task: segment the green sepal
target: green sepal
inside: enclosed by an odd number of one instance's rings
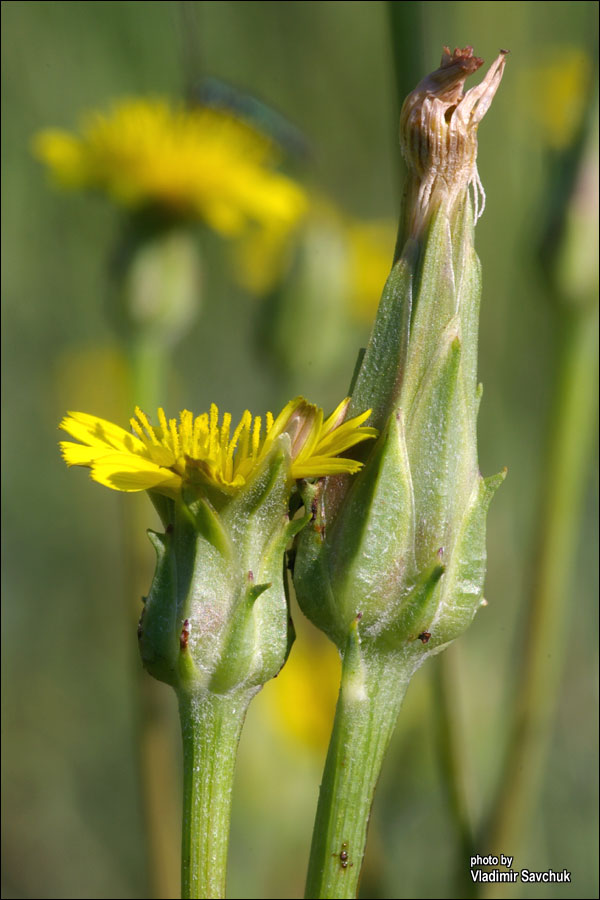
[[[452,641],[466,630],[480,607],[483,595],[486,560],[486,517],[492,497],[506,476],[506,469],[496,475],[485,478],[478,476],[471,500],[464,514],[442,584],[436,616],[428,629],[431,633],[431,649]]]
[[[477,469],[470,411],[464,396],[461,374],[462,344],[452,324],[445,334],[437,356],[419,389],[407,418],[406,430],[416,516],[415,537],[417,569],[429,568],[433,555],[452,544],[452,535],[462,508],[467,504]]]
[[[362,617],[356,616],[351,622],[348,629],[346,639],[342,649],[343,653],[345,677],[342,684],[343,700],[351,702],[366,695],[367,673],[361,647],[361,637],[359,629]]]
[[[157,549],[157,568],[142,625],[141,645],[144,662],[153,675],[188,693],[207,690],[218,693],[258,687],[277,674],[287,657],[292,639],[283,575],[283,555],[291,534],[296,532],[303,521],[289,522],[288,505],[292,482],[288,434],[280,435],[266,459],[248,482],[232,495],[221,498],[219,509],[209,498],[190,491],[173,503],[172,519],[165,535],[150,536]]]
[[[251,480],[235,494],[222,511],[222,522],[235,543],[238,560],[247,560],[247,569],[251,571],[253,562],[261,558],[265,545],[270,544],[274,536],[281,534],[281,529],[288,524],[288,508],[289,496],[292,485],[289,443],[289,436],[285,433],[279,436],[269,454]]]
[[[439,350],[440,336],[447,331],[453,319],[457,319],[455,328],[464,346],[463,359],[467,361],[469,391],[475,390],[478,315],[481,284],[479,261],[473,247],[473,216],[470,202],[459,204],[451,222],[444,210],[440,209],[433,215],[421,244],[421,256],[415,272],[410,327],[410,335],[401,402],[405,409],[409,409],[417,392]]]
[[[166,495],[154,490],[151,490],[147,492],[152,503],[160,518],[163,527],[167,528],[174,518],[174,500]]]
[[[480,265],[473,246],[473,209],[467,195],[449,213],[440,207],[418,240],[409,239],[386,284],[370,341],[358,372],[349,415],[373,406],[371,421],[383,431],[379,440],[363,457],[366,466],[354,479],[327,479],[306,497],[314,516],[298,540],[293,574],[298,600],[305,614],[344,651],[350,624],[359,611],[362,615],[360,629],[365,647],[377,644],[389,650],[414,653],[420,660],[438,645],[444,633],[457,634],[470,622],[481,600],[485,559],[485,513],[498,479],[483,481],[477,467],[476,422],[482,387],[476,383],[477,332],[481,284]],[[451,609],[457,597],[456,622],[444,626],[446,608]]]
[[[232,550],[229,538],[216,511],[207,499],[193,495],[188,497],[184,493],[184,501],[185,505],[193,517],[195,528],[204,539],[213,546],[222,557],[231,558]]]
[[[248,673],[252,671],[257,637],[254,610],[255,603],[259,596],[270,588],[271,583],[256,585],[249,585],[245,595],[239,604],[231,621],[229,634],[224,643],[221,658],[209,682],[209,689],[215,693],[225,693],[247,681]]]
[[[458,309],[462,347],[462,371],[465,396],[471,407],[474,421],[476,418],[481,396],[482,386],[477,384],[477,360],[480,306],[482,291],[481,263],[473,245],[473,211],[470,203],[463,203],[456,211],[453,228],[454,267],[456,287],[456,295],[459,300]],[[475,433],[473,438],[476,443]]]
[[[293,569],[293,580],[297,600],[302,610],[309,620],[328,635],[336,645],[344,644],[346,637],[344,626],[338,617],[336,601],[329,580],[325,542],[325,522],[320,500],[326,484],[326,479],[322,479],[315,484],[303,483],[301,489],[309,521],[296,542]]]
[[[402,642],[415,640],[428,630],[435,615],[439,600],[439,583],[445,572],[445,565],[436,564],[430,569],[417,577],[413,584],[407,584],[407,595],[402,601],[399,612],[386,631],[386,638],[394,646],[398,646]]]
[[[149,529],[147,534],[156,552],[156,568],[154,578],[146,600],[138,628],[139,647],[143,665],[152,676],[171,685],[176,685],[177,657],[177,644],[173,637],[176,632],[177,609],[171,598],[176,594],[176,574],[172,549],[172,533],[161,534]]]
[[[451,234],[448,218],[439,209],[430,222],[427,234],[423,240],[422,256],[419,262],[419,271],[415,282],[410,329],[410,359],[405,379],[405,385],[412,381],[411,395],[415,393],[431,361],[437,353],[440,336],[456,313],[456,297]]]
[[[406,574],[414,570],[414,517],[413,492],[407,454],[402,415],[392,417],[363,469],[353,482],[343,505],[331,528],[326,548],[328,574],[337,602],[337,616],[345,633],[346,623],[361,613],[361,630],[371,632],[383,620],[389,617]]]
[[[370,340],[366,349],[356,381],[347,415],[349,418],[368,409],[373,410],[368,423],[382,431],[390,415],[397,405],[406,358],[412,302],[412,286],[414,270],[420,250],[415,242],[408,241],[401,257],[394,266],[385,284]]]

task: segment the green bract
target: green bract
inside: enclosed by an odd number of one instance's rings
[[[174,686],[178,691],[226,693],[234,689],[256,689],[279,672],[288,655],[293,636],[284,586],[282,559],[285,546],[303,522],[289,520],[290,466],[289,437],[286,433],[277,439],[271,452],[246,485],[217,508],[205,498],[182,496],[176,500],[161,499],[161,514],[167,527],[164,534],[148,533],[157,553],[157,567],[140,625],[140,649],[144,665],[152,675]]]
[[[353,482],[332,479],[322,482],[312,500],[314,520],[299,538],[294,577],[299,602],[306,615],[344,651],[352,623],[358,618],[360,640],[411,652],[416,665],[467,628],[481,603],[485,568],[485,518],[490,499],[505,474],[483,480],[477,465],[476,418],[482,391],[476,380],[478,320],[481,291],[480,264],[475,252],[472,189],[480,189],[471,137],[471,120],[464,127],[467,165],[453,158],[436,162],[435,173],[442,169],[456,176],[450,186],[422,163],[442,141],[437,130],[452,127],[435,108],[430,131],[409,139],[408,162],[416,156],[406,197],[414,206],[405,213],[407,238],[386,284],[370,340],[357,377],[349,412],[372,407],[372,422],[383,433],[371,449],[364,468]],[[452,57],[406,101],[401,128],[410,129],[415,102],[425,107],[435,86],[452,110],[461,109],[456,87],[482,62],[470,56]],[[475,93],[486,110],[498,84],[504,59],[501,55]],[[463,101],[477,124],[477,108],[468,91]],[[423,185],[427,185],[428,204],[423,201]]]

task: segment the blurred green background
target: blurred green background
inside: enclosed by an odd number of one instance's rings
[[[312,150],[300,176],[358,219],[395,219],[401,197],[394,62],[387,4],[376,2],[6,2],[2,4],[3,69],[4,525],[3,897],[148,897],[150,892],[135,746],[138,668],[135,621],[124,586],[127,548],[122,521],[129,498],[101,489],[79,471],[69,473],[57,453],[57,424],[67,409],[80,409],[124,423],[124,365],[107,313],[107,261],[116,239],[119,213],[104,199],[54,191],[29,149],[33,133],[47,126],[74,128],[81,111],[127,94],[181,94],[191,74],[216,76],[271,103],[304,133]],[[402,24],[399,78],[406,92],[438,64],[442,45],[471,45],[489,64],[501,46],[511,51],[504,82],[480,131],[479,169],[488,205],[476,232],[484,279],[479,370],[486,389],[479,421],[481,470],[488,475],[507,464],[510,475],[490,510],[487,607],[460,643],[460,695],[473,815],[482,816],[494,792],[521,655],[528,652],[522,623],[530,588],[547,427],[562,331],[539,252],[563,159],[581,125],[596,63],[597,4],[589,2],[394,3]],[[337,673],[333,650],[302,625],[288,674],[267,686],[252,705],[241,743],[233,815],[229,889],[230,897],[301,897]],[[597,897],[597,748],[596,477],[590,461],[569,589],[566,665],[559,683],[556,718],[540,792],[521,846],[501,848],[529,869],[570,869],[573,884],[519,888],[526,897]],[[329,410],[346,393],[355,357],[332,348],[328,366],[309,342],[302,350],[305,371],[284,374],[265,350],[265,306],[233,283],[223,242],[203,235],[203,310],[176,351],[165,407],[201,411],[214,401],[235,415],[277,407],[299,390]],[[440,781],[430,674],[425,666],[410,688],[375,802],[363,882],[364,897],[451,897],[457,842]],[[352,344],[364,345],[370,325],[353,321]],[[144,558],[149,583],[154,558],[149,543]],[[166,792],[178,792],[177,779],[165,771]],[[173,711],[173,758],[180,752]],[[149,503],[145,505],[146,525],[155,524]]]

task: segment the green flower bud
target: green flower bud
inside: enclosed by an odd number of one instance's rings
[[[485,568],[485,517],[492,496],[505,474],[483,480],[477,465],[476,420],[481,393],[476,380],[478,318],[481,287],[480,267],[473,244],[478,197],[482,192],[476,168],[476,130],[498,87],[504,66],[502,52],[480,85],[463,94],[465,78],[482,64],[467,51],[444,52],[440,69],[421,82],[403,105],[400,137],[409,168],[404,245],[384,290],[373,332],[357,377],[349,413],[372,407],[372,422],[382,433],[355,480],[323,480],[312,500],[313,521],[299,538],[294,575],[297,597],[305,614],[329,635],[343,653],[357,618],[360,640],[414,656],[415,665],[459,635],[469,625],[481,603]]]
[[[138,629],[143,664],[153,676],[189,693],[207,690],[221,694],[236,688],[257,688],[276,675],[287,658],[293,637],[284,584],[282,560],[285,547],[302,522],[289,520],[288,508],[291,479],[290,435],[284,433],[277,438],[268,456],[242,488],[217,507],[205,497],[185,490],[175,500],[160,496],[160,512],[166,524],[165,534],[148,533],[157,553],[157,569]]]
[[[161,346],[169,347],[175,344],[187,331],[199,312],[201,303],[202,267],[197,238],[190,229],[166,227],[162,222],[145,221],[143,217],[135,217],[129,223],[114,263],[117,288],[111,298],[111,313],[118,331],[123,337],[141,336]]]

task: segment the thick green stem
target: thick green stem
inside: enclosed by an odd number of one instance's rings
[[[415,665],[397,654],[386,653],[357,661],[357,655],[351,647],[344,655],[341,686],[315,821],[305,896],[309,898],[354,898],[356,894],[365,848],[368,822],[375,789],[385,753],[392,735],[400,707]]]
[[[183,741],[184,781],[182,843],[182,898],[225,898],[225,889],[232,789],[237,748],[248,705],[256,690],[219,695],[207,692],[191,695],[180,693],[179,702]]]

